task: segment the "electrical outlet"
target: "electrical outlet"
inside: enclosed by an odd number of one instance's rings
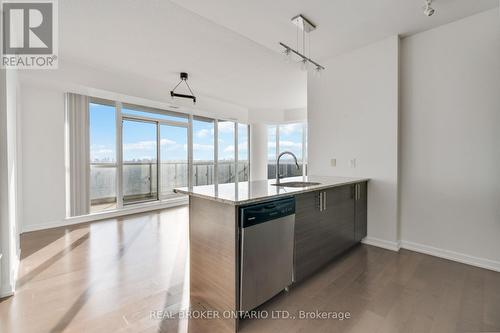
[[[354,158],[355,159],[351,159],[349,162],[349,167],[352,168],[356,168],[356,159]]]
[[[331,167],[336,167],[336,163],[337,165],[336,160],[334,157],[332,160],[331,158],[330,164],[331,162]]]

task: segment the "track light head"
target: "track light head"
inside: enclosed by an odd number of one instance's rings
[[[285,48],[284,53],[283,51],[283,55],[285,62],[290,62],[291,60],[292,55],[291,54],[291,49],[289,48]]]
[[[432,1],[433,0],[426,0],[426,3],[424,9],[424,14],[429,17],[435,14],[435,9],[431,7]]]
[[[300,67],[302,71],[307,71],[309,66],[308,67],[309,63],[308,60],[305,58],[303,58],[300,62]]]

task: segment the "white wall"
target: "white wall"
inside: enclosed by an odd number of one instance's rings
[[[23,198],[22,202],[23,220],[23,228],[32,227],[38,224],[47,224],[64,220],[66,211],[65,206],[65,171],[64,148],[64,93],[50,88],[23,83],[21,87],[22,101],[21,121],[22,125],[22,158]]]
[[[344,176],[359,176],[371,178],[368,193],[368,237],[389,248],[396,249],[398,240],[398,204],[397,200],[398,164],[398,37],[394,36],[379,42],[334,58],[324,62],[326,69],[319,78],[309,74],[308,81],[308,123],[309,173],[315,175]],[[356,168],[350,168],[347,162],[352,159],[356,159]],[[330,161],[336,158],[337,166],[332,168]]]
[[[303,122],[307,121],[307,108],[297,108],[293,109],[248,109],[248,121],[251,123],[265,123],[269,124],[273,123],[277,124],[286,123],[299,122]]]
[[[174,99],[170,97],[171,85],[165,82],[131,74],[109,71],[97,70],[77,64],[60,61],[59,69],[50,71],[24,71],[20,77],[22,81],[64,92],[72,92],[97,97],[162,108],[169,108],[173,107],[178,111],[198,115],[228,119],[236,119],[242,122],[248,122],[248,112],[245,107],[228,102],[197,94],[197,104],[193,105],[192,101],[178,98]]]
[[[250,178],[252,181],[261,180],[266,180],[268,175],[267,174],[267,166],[268,162],[267,155],[268,144],[267,139],[267,125],[263,123],[255,123],[250,126],[250,158],[251,163],[250,170]]]
[[[402,44],[401,179],[401,221],[403,245],[500,270],[500,21],[498,8],[403,39]]]
[[[162,83],[135,77],[122,77],[116,73],[104,72],[62,63],[60,69],[52,71],[25,71],[20,75],[21,85],[22,170],[22,230],[33,230],[61,225],[66,222],[65,196],[64,131],[64,92],[71,92],[154,107],[166,108],[176,106],[178,111],[225,119],[236,119],[242,122],[247,122],[247,110],[240,106],[202,96],[196,106],[179,100],[172,101],[169,95],[169,87],[162,86]]]

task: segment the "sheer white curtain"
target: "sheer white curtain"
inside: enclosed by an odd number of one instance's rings
[[[90,167],[89,162],[90,158],[89,137],[89,117],[88,104],[89,100],[87,96],[80,95],[72,93],[66,93],[65,104],[66,160],[66,208],[67,216],[77,216],[87,214],[90,212],[89,180]]]

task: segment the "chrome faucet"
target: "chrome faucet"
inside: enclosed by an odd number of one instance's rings
[[[276,162],[276,184],[278,184],[280,183],[280,179],[281,177],[279,173],[279,169],[280,159],[283,155],[288,154],[292,156],[294,158],[297,169],[300,169],[297,158],[293,153],[288,151],[285,151],[280,154],[279,155]]]

